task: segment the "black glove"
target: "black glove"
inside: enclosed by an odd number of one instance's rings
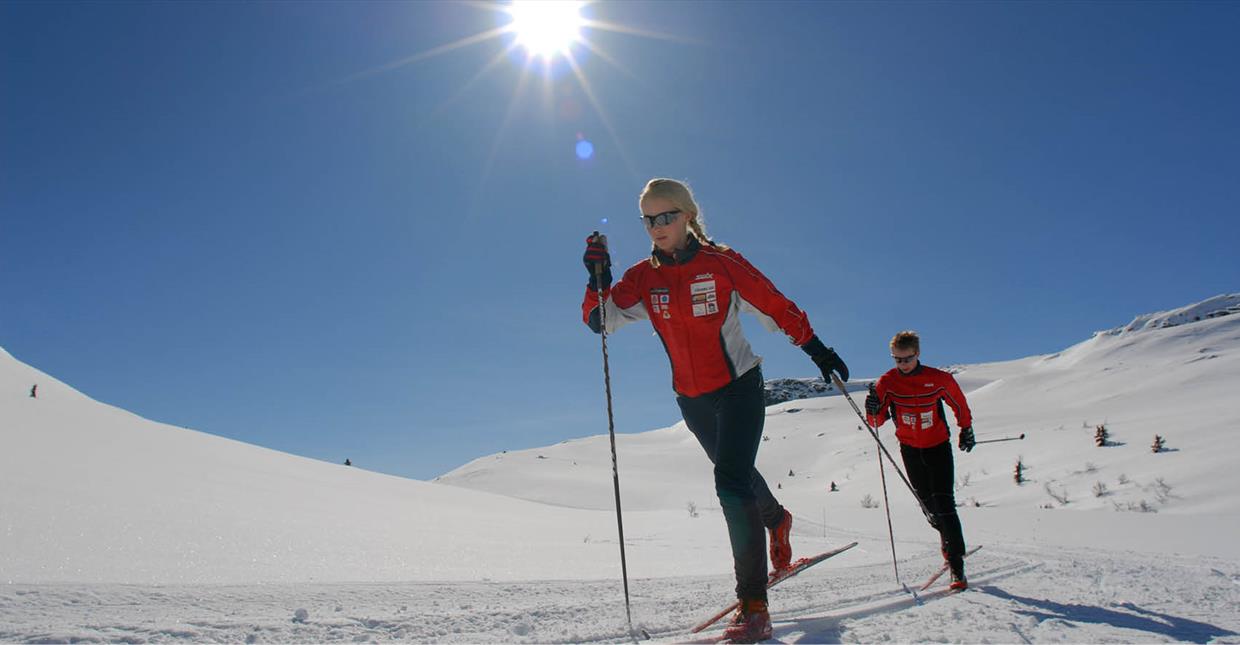
[[[876,393],[876,385],[872,382],[869,386],[867,396],[865,400],[865,410],[870,415],[877,415],[880,408],[880,400]]]
[[[970,452],[974,447],[976,443],[972,426],[960,428],[958,439],[958,446],[961,451]]]
[[[587,247],[583,259],[586,268],[590,276],[588,285],[591,290],[607,289],[611,286],[612,280],[610,257],[606,245],[606,238],[595,231],[591,236],[587,237]]]
[[[842,381],[847,381],[849,374],[847,366],[833,349],[824,345],[819,338],[815,335],[801,347],[819,368],[826,382],[831,383],[831,372],[837,372]]]

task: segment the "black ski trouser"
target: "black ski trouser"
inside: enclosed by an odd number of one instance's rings
[[[776,500],[755,465],[765,420],[764,385],[760,368],[755,367],[723,388],[697,397],[678,396],[677,401],[689,430],[693,433],[714,465],[715,487],[727,526],[734,560],[737,597],[744,599],[766,599],[767,566],[765,528],[772,528],[781,522],[784,509]]]
[[[962,562],[965,546],[962,530],[954,499],[954,469],[950,440],[929,448],[916,448],[901,444],[900,449],[910,482],[930,514],[931,525],[940,532],[941,544],[954,568]]]

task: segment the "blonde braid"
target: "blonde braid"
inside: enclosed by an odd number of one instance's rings
[[[698,240],[702,244],[716,247],[722,249],[726,249],[726,245],[718,244],[709,238],[706,232],[705,227],[701,220],[701,213],[691,219],[689,223],[690,231]]]

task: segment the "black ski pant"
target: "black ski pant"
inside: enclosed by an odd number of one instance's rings
[[[774,528],[782,520],[784,510],[754,466],[765,422],[764,385],[760,368],[755,367],[723,388],[697,397],[678,396],[677,401],[687,426],[697,439],[714,465],[715,486],[727,526],[734,560],[737,597],[743,599],[766,599],[767,563],[764,528]]]
[[[900,449],[910,482],[930,514],[929,522],[940,532],[941,545],[953,567],[958,569],[963,559],[965,544],[954,498],[954,468],[950,440],[929,448],[917,448],[901,444]]]

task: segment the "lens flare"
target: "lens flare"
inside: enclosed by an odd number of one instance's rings
[[[516,42],[532,56],[549,59],[557,55],[567,53],[573,44],[581,40],[581,29],[584,23],[581,13],[582,3],[564,0],[519,0],[513,2],[509,10],[512,17],[511,27],[516,36]]]
[[[589,141],[584,139],[577,142],[576,147],[576,154],[579,159],[586,160],[592,158],[594,151],[594,145]]]

